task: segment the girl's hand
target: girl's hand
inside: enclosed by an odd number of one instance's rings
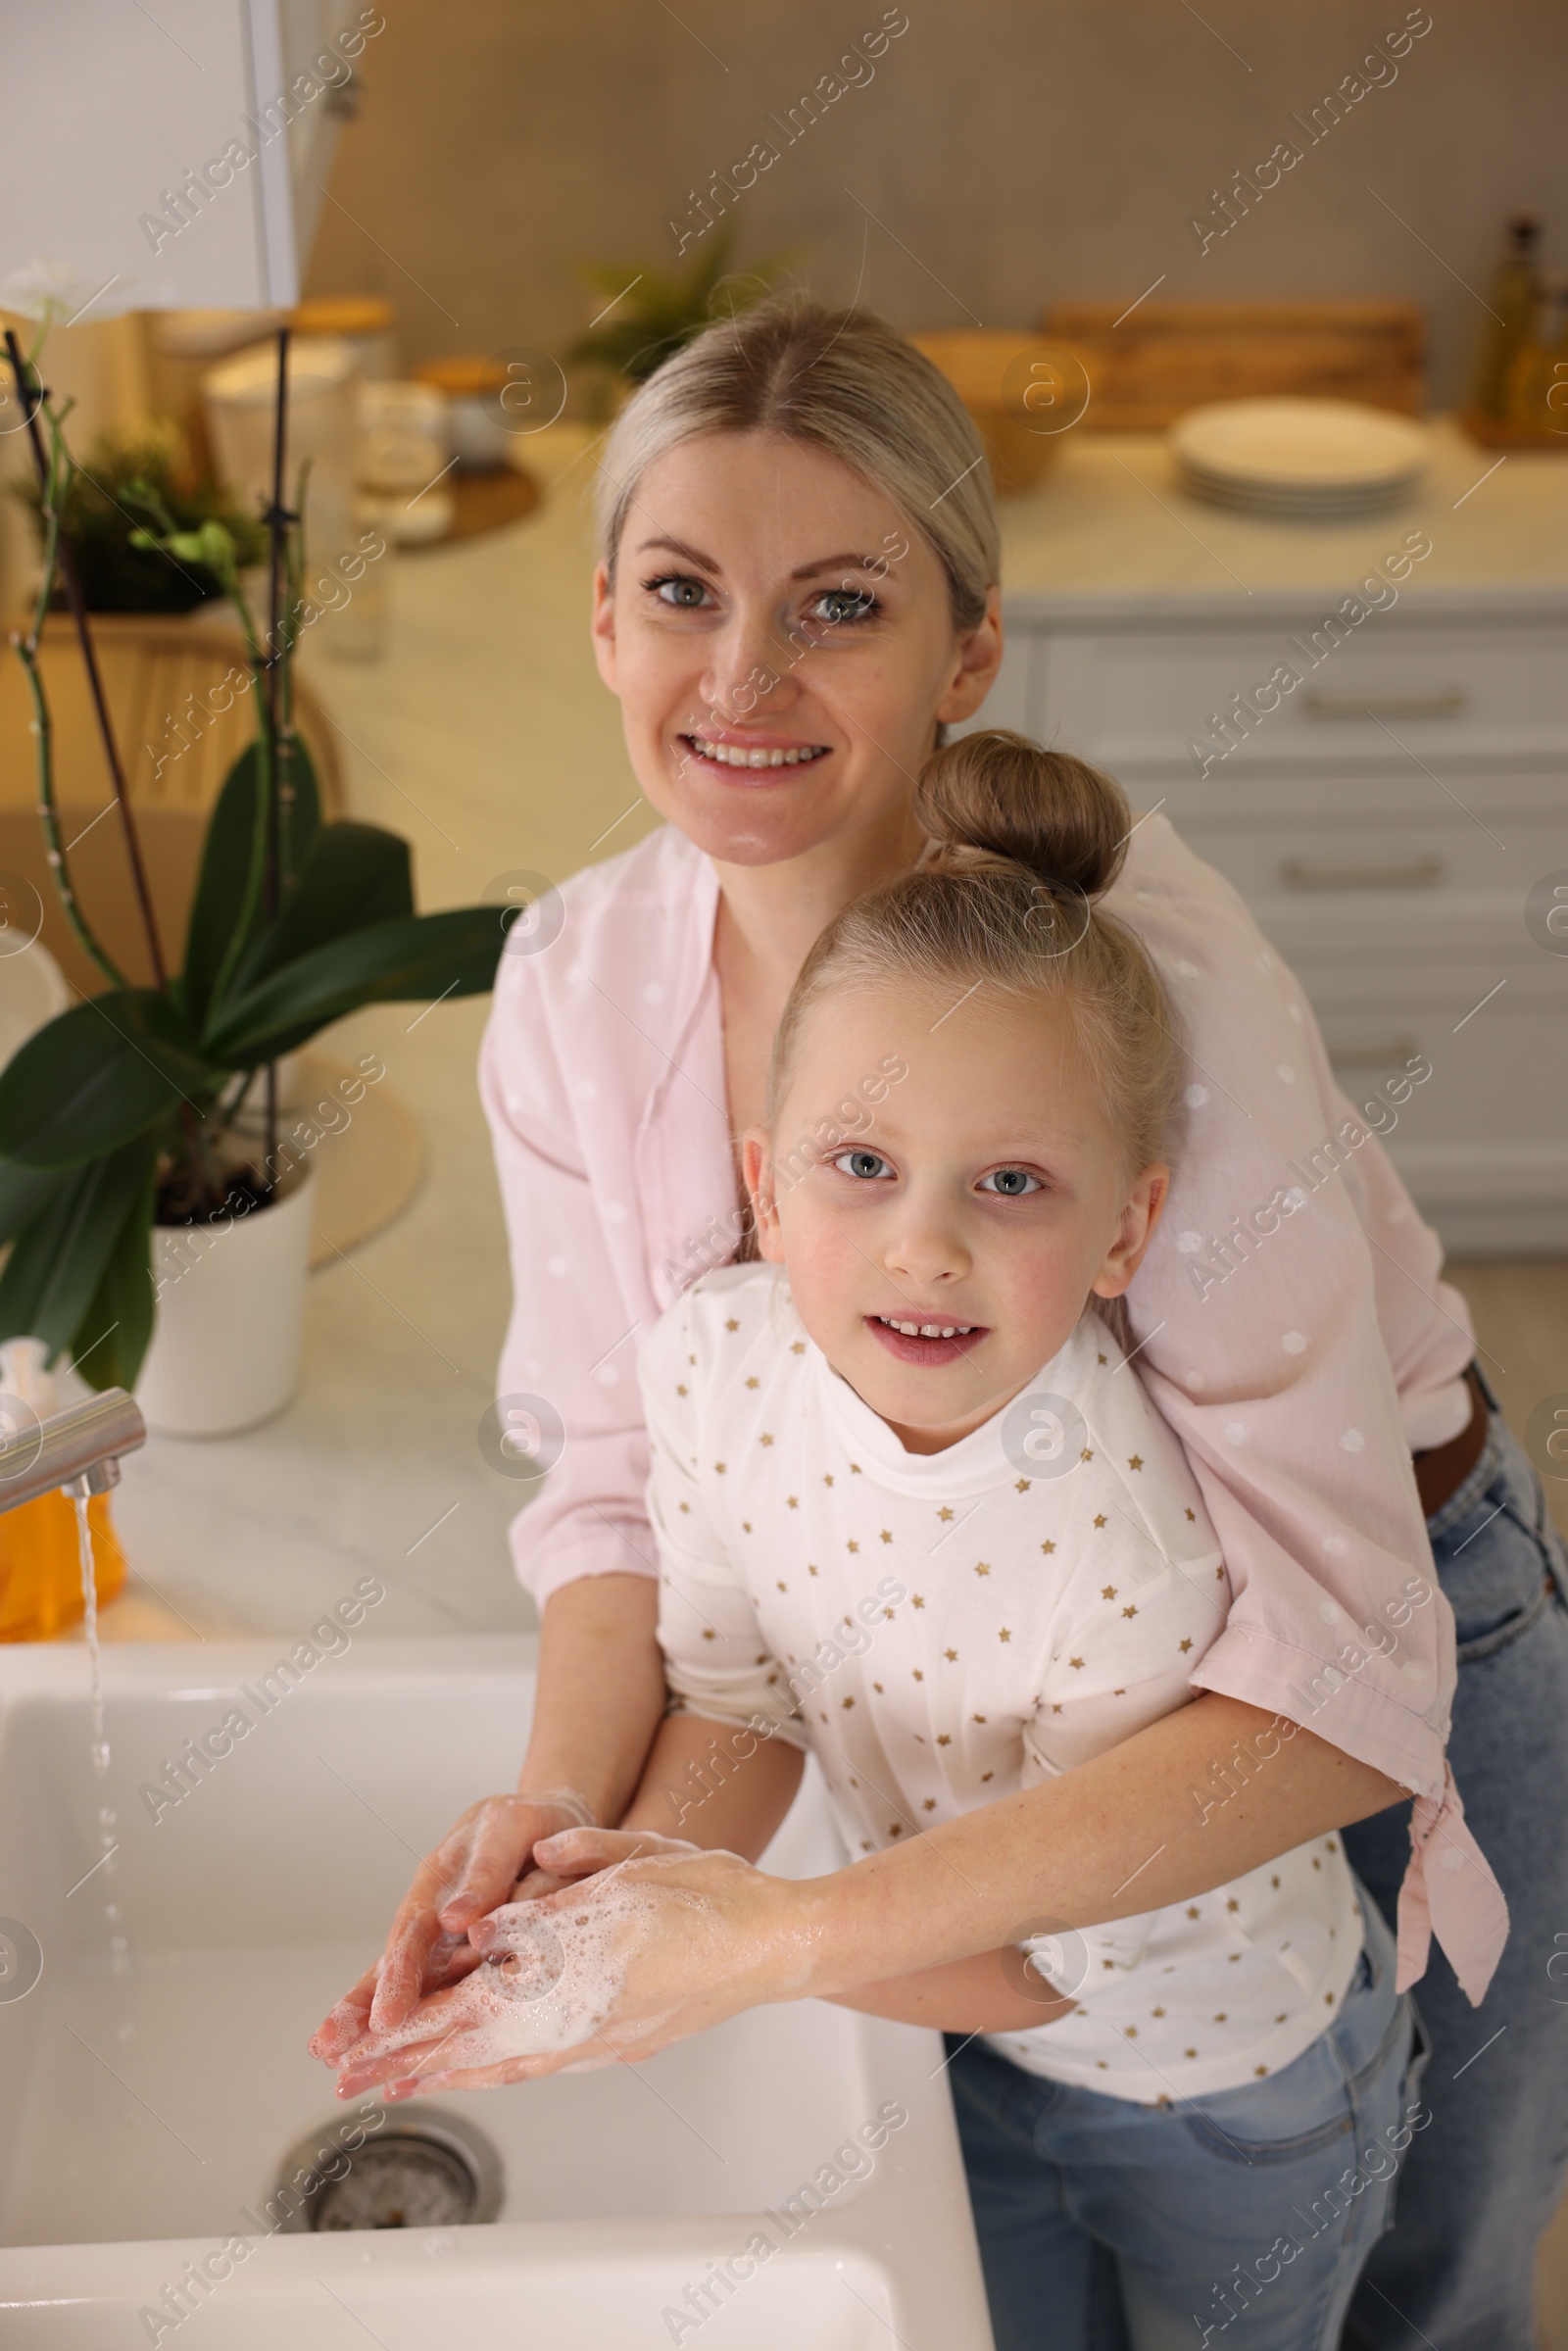
[[[394,2030],[408,2023],[421,1999],[462,1980],[478,1964],[479,1955],[468,1938],[468,1928],[509,1899],[528,1867],[536,1841],[582,1818],[587,1806],[567,1789],[541,1795],[494,1795],[473,1803],[421,1864],[392,1925],[384,1952],[338,2002],[310,2042],[312,2053],[333,2066],[369,2031]]]
[[[391,2099],[424,2090],[487,2087],[564,2070],[639,2061],[752,2005],[801,1995],[806,1989],[808,1953],[790,1933],[798,1890],[725,1852],[709,1852],[648,1833],[576,1829],[538,1841],[535,1854],[556,1879],[571,1881],[542,1898],[510,1904],[473,1928],[471,1939],[483,1962],[461,1983],[425,1998],[406,2025],[368,2033],[342,2059],[337,2093],[346,2099],[382,2084]]]

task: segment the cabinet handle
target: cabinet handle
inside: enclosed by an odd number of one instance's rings
[[[1300,706],[1307,718],[1323,720],[1449,718],[1464,714],[1470,700],[1465,689],[1454,688],[1424,694],[1372,698],[1337,697],[1313,690],[1304,696]]]
[[[1317,865],[1301,858],[1286,858],[1281,865],[1281,877],[1286,887],[1293,890],[1399,889],[1435,887],[1443,882],[1446,872],[1445,859],[1429,855],[1404,864],[1381,865]]]
[[[1420,1051],[1417,1042],[1407,1036],[1370,1045],[1328,1045],[1326,1049],[1331,1065],[1340,1068],[1370,1068],[1391,1069],[1415,1058]]]

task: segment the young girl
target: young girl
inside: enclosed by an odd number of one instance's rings
[[[1381,1918],[1359,1900],[1338,1837],[1318,1835],[1198,1896],[1167,1904],[1162,1843],[1093,1918],[1053,1915],[1048,1796],[1062,1774],[1100,1769],[1114,1803],[1142,1729],[1184,1705],[1231,1596],[1220,1548],[1180,1447],[1149,1406],[1111,1327],[1162,1207],[1182,1060],[1161,987],[1141,946],[1094,904],[1121,862],[1127,805],[1103,777],[1008,735],[986,734],[939,751],[922,776],[917,813],[935,847],[920,867],[849,906],[807,958],[778,1033],[767,1115],[744,1140],[761,1259],[704,1276],[660,1322],[641,1364],[654,1453],[649,1501],[664,1579],[659,1631],[673,1701],[627,1821],[641,1840],[571,1831],[537,1849],[562,1876],[626,1856],[599,1885],[509,1908],[473,1939],[504,1959],[356,2051],[350,2092],[405,2046],[404,2071],[456,2087],[469,2067],[587,2040],[639,2056],[660,2045],[680,1977],[701,1977],[710,2012],[814,1992],[882,2010],[878,1981],[929,1971],[905,2011],[959,2030],[951,2070],[1000,2347],[1088,2344],[1117,2307],[1137,2350],[1212,2334],[1240,2316],[1256,2351],[1333,2345],[1413,2127],[1412,2022]],[[794,1789],[805,1745],[817,1753],[856,1868],[809,1886],[732,1890],[732,1857],[630,1859],[661,1828],[756,1855]],[[1237,1774],[1193,1789],[1183,1841],[1256,1772],[1289,1773],[1293,1725],[1279,1721]],[[693,1778],[687,1715],[709,1728],[710,1769]],[[913,1904],[886,1874],[932,1854]]]

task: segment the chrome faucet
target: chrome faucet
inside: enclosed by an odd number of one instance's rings
[[[133,1397],[122,1389],[112,1387],[69,1409],[41,1418],[17,1396],[0,1397],[0,1514],[57,1489],[82,1501],[120,1483],[120,1457],[145,1444],[147,1429]]]

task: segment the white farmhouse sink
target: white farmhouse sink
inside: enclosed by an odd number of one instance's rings
[[[0,2331],[10,2351],[124,2351],[150,2341],[208,2351],[342,2351],[372,2336],[387,2351],[441,2351],[491,2321],[525,2351],[620,2351],[701,2339],[705,2351],[990,2350],[989,2327],[938,2036],[808,2001],[754,2012],[647,2063],[393,2109],[397,2127],[450,2113],[488,2138],[503,2172],[497,2219],[466,2226],[284,2231],[267,2208],[294,2141],[346,2121],[305,2040],[332,2000],[374,1952],[416,1857],[474,1795],[513,1785],[532,1700],[532,1641],[494,1639],[372,1642],[324,1660],[155,1822],[138,1789],[223,1717],[278,1659],[274,1641],[110,1649],[105,1658],[109,1782],[91,1773],[85,1654],[68,1645],[0,1650],[0,1914],[37,1938],[43,1973],[24,1997],[0,1954]],[[843,1859],[813,1771],[766,1864],[784,1875],[815,1874]],[[835,2166],[845,2182],[795,2203],[792,2230],[774,2216],[854,2140],[863,2151]],[[705,2290],[710,2265],[731,2262],[760,2229],[778,2250]],[[114,1866],[81,1880],[100,1854],[99,1809],[116,1811]],[[105,1902],[118,1902],[129,1963],[113,1970]],[[908,2115],[871,2154],[879,2109]]]

